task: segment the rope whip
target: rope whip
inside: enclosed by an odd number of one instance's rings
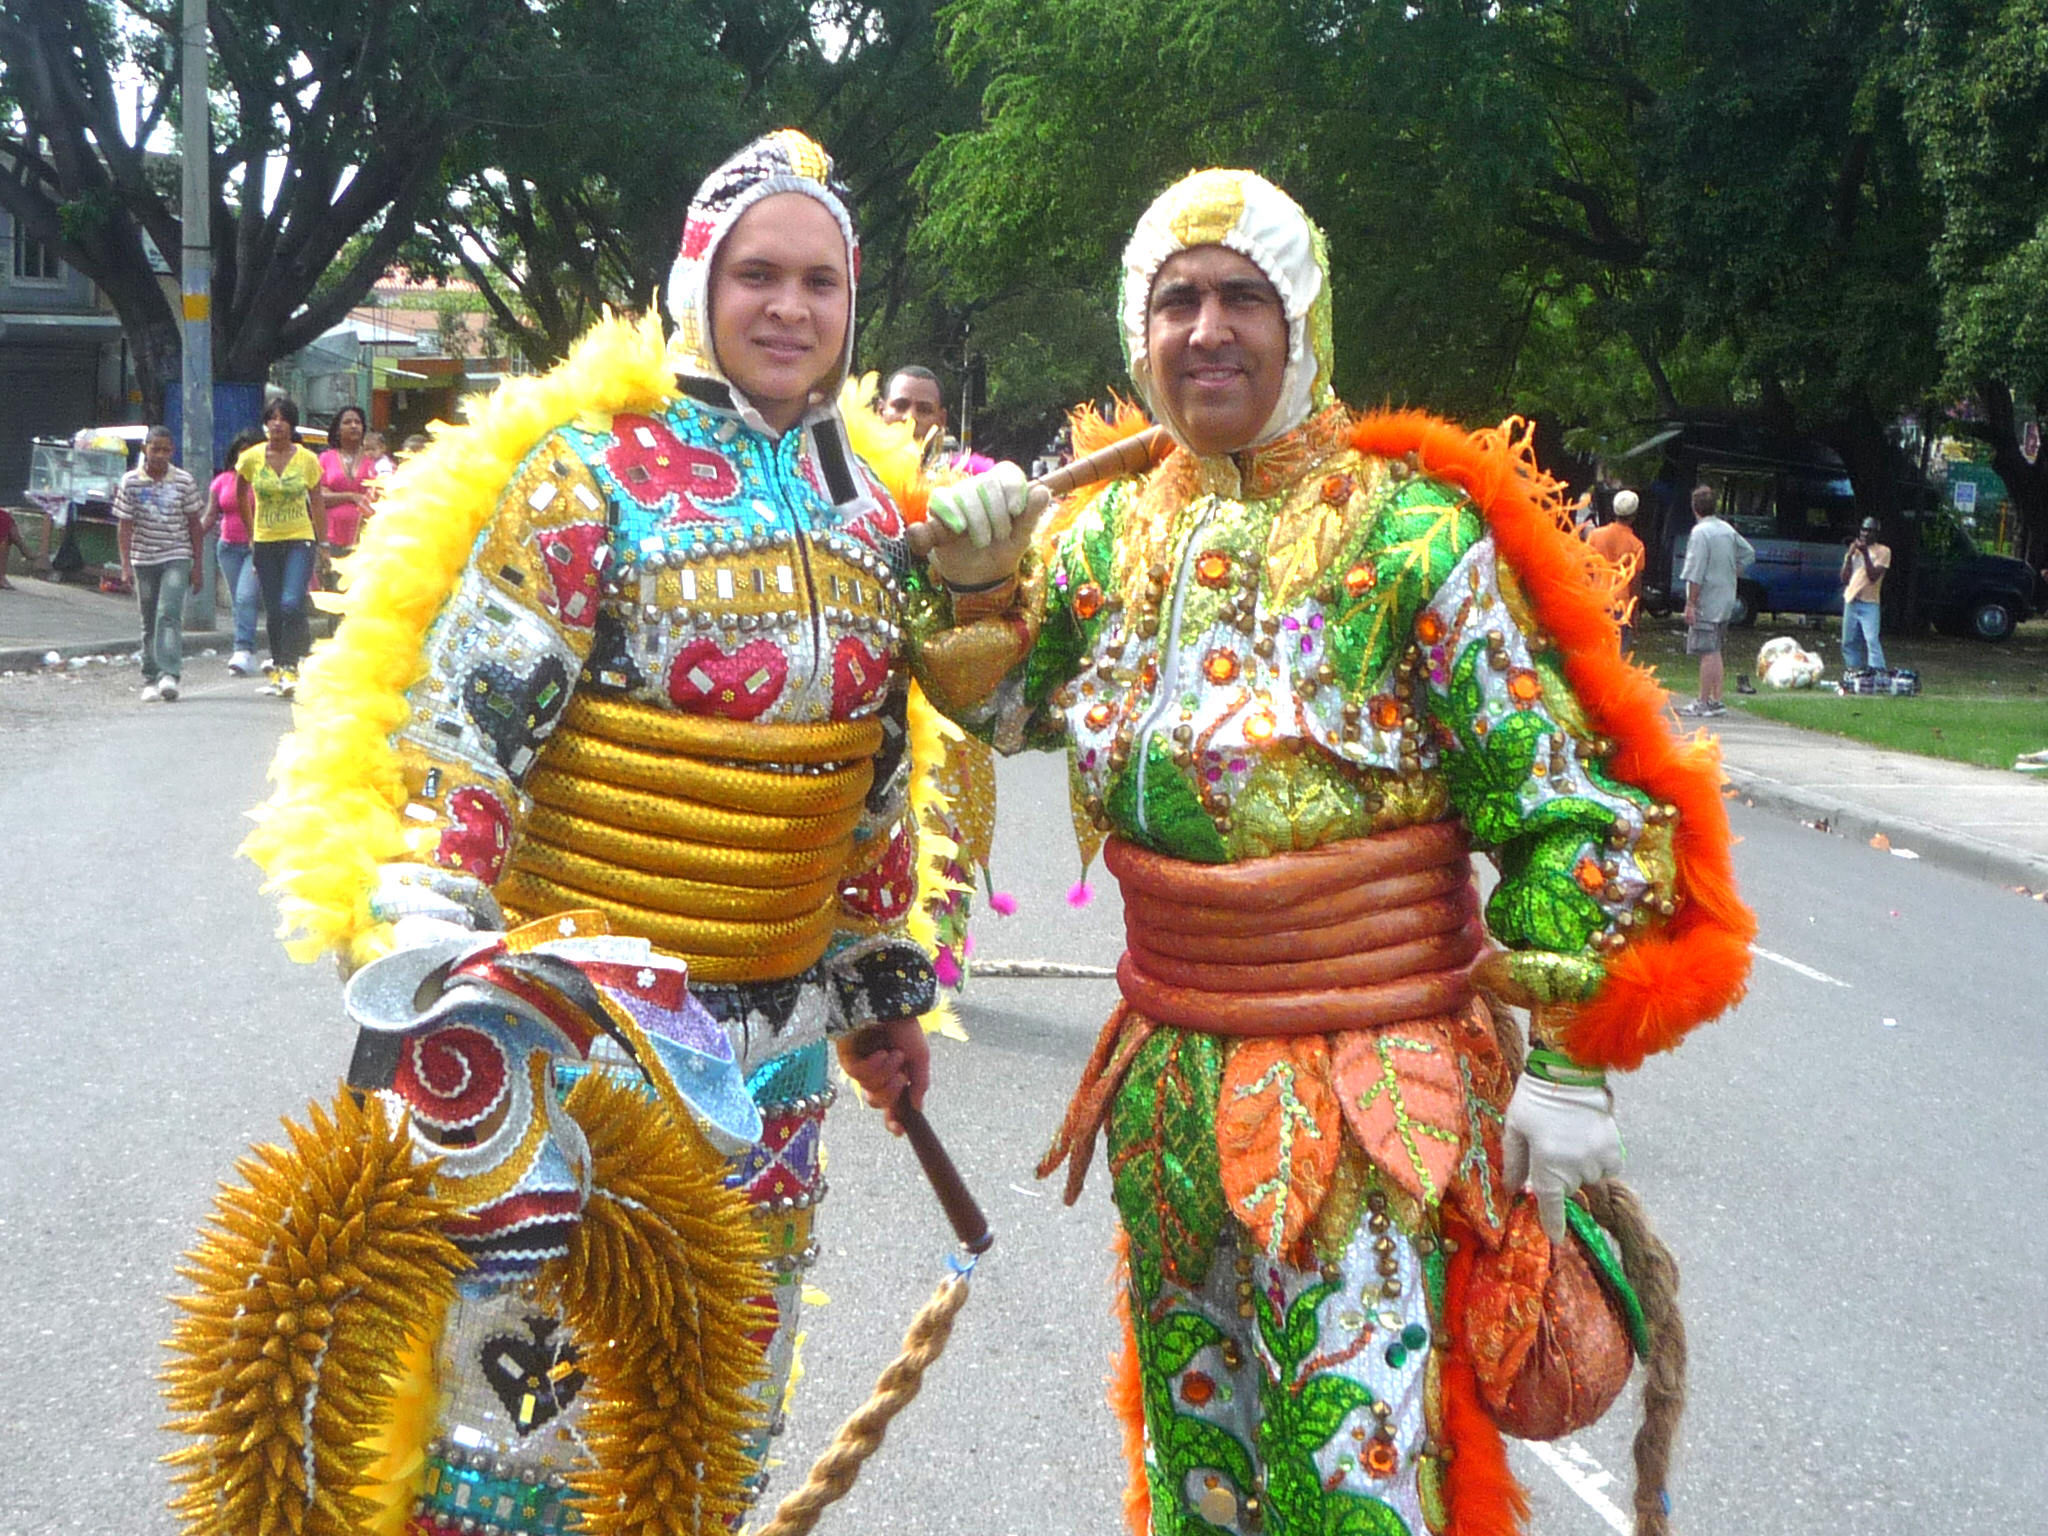
[[[943,1353],[957,1317],[969,1297],[969,1279],[979,1258],[995,1241],[984,1216],[925,1116],[911,1104],[907,1088],[892,1108],[968,1257],[950,1260],[950,1272],[914,1318],[896,1358],[884,1369],[867,1401],[843,1422],[829,1445],[815,1460],[802,1485],[781,1501],[769,1522],[752,1536],[808,1536],[826,1509],[850,1492],[864,1463],[880,1448],[890,1422],[918,1395],[926,1371]]]

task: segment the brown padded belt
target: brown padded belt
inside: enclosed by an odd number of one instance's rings
[[[1123,886],[1188,905],[1249,912],[1272,911],[1344,887],[1453,862],[1469,856],[1469,843],[1459,822],[1440,822],[1327,844],[1320,847],[1227,864],[1203,864],[1154,853],[1115,837],[1105,847],[1105,864]]]
[[[1453,892],[1401,907],[1364,913],[1346,922],[1315,928],[1291,928],[1267,932],[1242,932],[1232,935],[1175,933],[1126,919],[1127,946],[1150,966],[1151,957],[1158,956],[1205,963],[1215,968],[1266,968],[1276,964],[1313,961],[1380,949],[1415,939],[1458,931],[1477,913],[1476,901],[1469,881]]]
[[[1474,990],[1462,969],[1357,988],[1263,994],[1226,994],[1173,986],[1145,976],[1126,953],[1118,967],[1118,984],[1130,1007],[1158,1022],[1208,1033],[1257,1036],[1330,1033],[1453,1014],[1471,1000]]]
[[[1470,885],[1470,867],[1461,861],[1336,889],[1288,906],[1284,916],[1291,929],[1303,930],[1335,925],[1365,913],[1393,909],[1453,892]],[[1239,909],[1187,905],[1152,896],[1126,884],[1122,889],[1127,921],[1134,918],[1152,932],[1163,930],[1191,936],[1243,934],[1247,924],[1245,912]]]
[[[1118,966],[1119,987],[1132,1010],[1161,1024],[1219,1034],[1286,1035],[1361,1029],[1453,1013],[1473,996],[1467,968],[1486,948],[1464,831],[1457,823],[1438,823],[1227,865],[1199,864],[1158,855],[1112,837],[1103,858],[1125,889],[1127,949]]]
[[[1322,991],[1371,985],[1470,965],[1485,948],[1484,931],[1475,917],[1461,928],[1445,933],[1430,933],[1381,947],[1284,965],[1278,973],[1285,992]],[[1156,982],[1197,990],[1239,994],[1279,995],[1273,966],[1215,964],[1131,950],[1133,963]]]

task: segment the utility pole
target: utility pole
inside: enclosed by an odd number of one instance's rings
[[[209,66],[207,0],[183,0],[180,58],[181,74],[182,200],[181,220],[183,466],[204,489],[213,477],[213,408],[211,295]],[[216,539],[209,537],[196,555],[193,587],[185,615],[188,628],[211,629],[215,621],[217,568]]]

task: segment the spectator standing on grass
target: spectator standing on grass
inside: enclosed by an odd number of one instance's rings
[[[1635,491],[1625,489],[1616,493],[1612,502],[1612,520],[1591,530],[1586,536],[1590,546],[1620,572],[1626,572],[1626,580],[1614,592],[1611,611],[1620,629],[1620,653],[1625,656],[1632,652],[1635,621],[1640,601],[1642,572],[1645,555],[1644,545],[1634,531],[1634,521],[1639,510],[1639,497]]]
[[[141,465],[122,476],[113,504],[123,575],[136,595],[140,611],[143,702],[174,702],[179,696],[182,667],[183,611],[203,536],[201,528],[202,499],[197,484],[187,472],[173,464],[174,441],[167,427],[154,427],[146,437]]]
[[[1754,561],[1756,552],[1750,542],[1715,513],[1717,498],[1712,486],[1696,486],[1691,495],[1691,508],[1696,520],[1688,541],[1682,576],[1686,591],[1686,653],[1699,657],[1699,687],[1697,701],[1678,710],[1681,715],[1694,718],[1719,716],[1727,712],[1723,698],[1724,665],[1723,651],[1727,626],[1737,607],[1738,573]]]
[[[236,471],[253,500],[252,559],[258,573],[271,652],[271,675],[260,691],[289,698],[296,692],[297,668],[312,644],[307,606],[315,552],[325,527],[325,505],[319,460],[296,440],[300,412],[289,396],[280,396],[267,403],[262,418],[265,441],[247,450],[237,462]]]
[[[252,430],[237,435],[230,447],[227,465],[211,482],[203,527],[207,532],[218,526],[217,561],[230,595],[234,641],[228,669],[233,676],[245,676],[253,672],[256,624],[261,608],[261,589],[251,557],[249,509],[245,503],[246,492],[234,466],[247,451],[262,442],[262,435]]]
[[[1882,526],[1876,517],[1866,517],[1844,556],[1839,577],[1845,586],[1841,638],[1844,672],[1885,669],[1887,664],[1880,639],[1882,582],[1892,559],[1890,548],[1877,540]]]

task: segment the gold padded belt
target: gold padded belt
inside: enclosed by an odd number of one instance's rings
[[[787,817],[725,810],[650,792],[632,790],[553,771],[545,757],[525,788],[536,802],[614,825],[700,842],[743,848],[791,851],[819,849],[849,842],[863,815],[860,807],[819,816]]]
[[[692,842],[621,828],[535,803],[525,823],[525,837],[598,858],[625,869],[731,885],[776,889],[830,877],[844,866],[850,856],[846,842],[835,842],[821,849],[780,851],[740,848]]]
[[[545,756],[548,766],[561,772],[618,785],[681,795],[719,808],[793,816],[824,814],[862,806],[874,779],[871,759],[818,773],[794,773],[731,766],[635,748],[577,732],[552,743]]]
[[[573,697],[562,722],[568,729],[618,743],[705,758],[775,763],[838,763],[872,759],[881,749],[884,729],[878,720],[793,724],[741,722],[664,710],[623,700],[597,698],[579,693]]]
[[[790,978],[817,962],[841,923],[838,892],[853,872],[855,842],[883,733],[878,721],[765,726],[686,715],[638,703],[578,695],[524,787],[534,803],[496,892],[507,913],[526,920],[577,907],[599,909],[620,932],[642,936],[686,960],[696,980],[727,983]]]

